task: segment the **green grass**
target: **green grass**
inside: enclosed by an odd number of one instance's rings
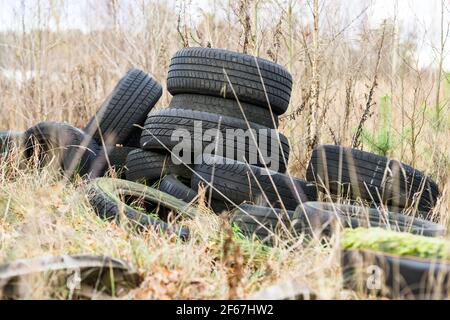
[[[385,156],[387,156],[395,146],[394,136],[392,126],[392,104],[390,95],[385,95],[380,98],[379,104],[379,118],[375,133],[370,133],[367,129],[363,129],[362,134],[363,141],[367,144],[372,152]]]
[[[347,229],[342,234],[341,245],[343,249],[363,249],[376,251],[403,256],[411,256],[423,258],[434,258],[446,260],[450,260],[450,242],[442,239],[413,235],[409,233],[402,233],[376,228],[367,229],[363,228]]]

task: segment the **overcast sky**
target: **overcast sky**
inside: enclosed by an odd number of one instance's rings
[[[436,48],[439,44],[440,16],[441,0],[343,0],[345,13],[349,20],[358,15],[362,8],[371,3],[368,15],[371,26],[376,27],[380,25],[384,19],[392,18],[396,11],[399,24],[404,33],[411,31],[417,32],[419,39],[425,39],[419,51],[419,60],[421,65],[425,66],[436,61]],[[64,7],[64,16],[60,17],[60,28],[73,28],[85,30],[95,22],[95,16],[90,15],[96,2],[91,0],[40,0],[44,4],[50,1]],[[38,0],[0,0],[0,30],[19,28],[21,23],[16,18],[22,11],[30,12],[36,9]],[[196,12],[198,8],[207,11],[212,9],[207,5],[212,1],[191,0],[191,11]],[[444,63],[445,69],[450,70],[450,43],[447,47],[447,54]],[[445,18],[447,24],[450,19],[450,0],[443,0],[448,9]],[[176,0],[159,1],[175,7],[177,3]],[[121,0],[120,2],[128,5],[133,4],[133,0]],[[49,10],[44,10],[45,14],[50,14]],[[223,0],[226,4],[228,0]],[[300,4],[305,2],[301,0]]]

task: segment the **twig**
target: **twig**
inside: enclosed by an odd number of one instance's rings
[[[240,0],[238,8],[234,10],[234,12],[238,19],[240,24],[241,24],[243,30],[242,32],[244,39],[243,38],[242,51],[244,53],[248,53],[248,49],[250,41],[252,30],[251,25],[251,21],[249,13],[249,1],[247,0]]]
[[[372,102],[374,93],[376,88],[378,84],[378,73],[381,60],[382,52],[384,44],[385,36],[386,23],[384,23],[380,43],[377,54],[377,59],[375,67],[374,75],[371,87],[367,96],[366,106],[357,128],[356,132],[352,140],[352,148],[359,148],[361,144],[361,136],[363,129],[364,125],[367,120],[371,115],[371,108],[374,104]]]
[[[310,112],[308,120],[309,135],[308,136],[308,149],[311,150],[314,148],[318,140],[318,118],[319,106],[320,84],[320,77],[318,69],[319,67],[319,6],[318,4],[319,0],[314,0],[313,5],[313,18],[314,22],[313,39],[313,45],[312,74],[312,103],[310,107]]]

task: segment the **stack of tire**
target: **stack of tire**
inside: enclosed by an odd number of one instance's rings
[[[167,87],[173,98],[168,108],[151,112],[147,117],[140,141],[141,149],[131,151],[127,158],[127,179],[151,185],[159,181],[159,189],[189,203],[195,200],[202,185],[206,188],[211,207],[216,211],[232,208],[246,201],[294,209],[301,202],[315,198],[315,188],[304,181],[283,174],[286,170],[289,157],[289,144],[286,137],[277,132],[278,116],[284,113],[289,105],[292,83],[291,75],[281,66],[266,60],[243,54],[219,49],[201,48],[186,48],[177,52],[171,61],[168,74]],[[268,171],[266,158],[262,156],[261,151],[265,156],[269,153],[277,171]],[[186,134],[189,139],[182,141],[173,138],[180,132]],[[184,155],[175,152],[181,141],[184,146]],[[231,145],[235,147],[231,152],[221,153]],[[235,134],[231,139],[226,133],[233,129]],[[233,139],[240,139],[245,143],[239,143]],[[211,139],[204,139],[209,132]],[[254,163],[248,163],[250,159],[255,159]]]
[[[259,238],[272,240],[280,231],[285,235],[305,234],[330,235],[333,226],[348,228],[367,227],[379,227],[429,236],[440,236],[446,230],[440,225],[427,220],[440,195],[439,186],[428,176],[407,164],[368,152],[336,145],[321,145],[314,149],[307,169],[306,180],[316,186],[318,191],[327,202],[305,202],[295,210],[276,210],[265,207],[250,205],[243,205],[234,212],[233,220],[246,234],[255,235]],[[342,202],[351,202],[343,205]]]

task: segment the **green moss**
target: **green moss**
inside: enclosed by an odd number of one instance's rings
[[[402,233],[376,228],[364,229],[366,228],[358,228],[356,229],[346,229],[343,233],[341,240],[341,246],[345,249],[365,249],[403,256],[414,256],[424,258],[434,258],[450,260],[450,242],[442,239],[433,238],[415,235],[408,233]]]

